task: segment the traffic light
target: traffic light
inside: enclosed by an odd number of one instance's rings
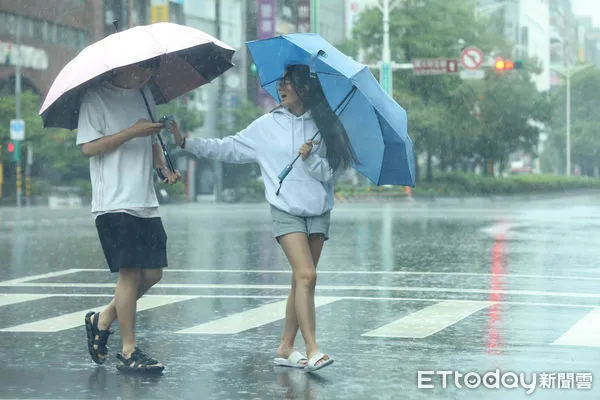
[[[251,69],[252,74],[256,75],[257,73],[257,68],[255,64],[253,62],[250,66],[250,71]]]
[[[495,61],[494,69],[495,67],[496,72],[501,73],[507,71],[509,71],[522,68],[523,66],[523,62],[519,60],[517,61],[509,60],[505,60],[501,58],[500,58]]]
[[[19,161],[20,159],[20,142],[16,141],[9,141],[7,145],[6,146],[7,151],[10,157],[12,157],[12,161]]]

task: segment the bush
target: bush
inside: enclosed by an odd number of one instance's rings
[[[550,175],[523,175],[507,177],[492,177],[473,174],[455,173],[437,173],[431,182],[419,181],[412,190],[414,196],[450,196],[454,197],[467,196],[481,196],[548,193],[584,189],[600,189],[600,179],[587,177],[570,177]],[[347,184],[339,184],[334,188],[337,198],[378,197],[404,197],[408,194],[404,186],[383,187],[372,186],[368,187],[358,187]]]

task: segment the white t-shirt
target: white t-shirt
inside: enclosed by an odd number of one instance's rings
[[[90,175],[92,186],[92,213],[96,216],[108,212],[126,212],[141,217],[158,217],[158,203],[153,183],[153,160],[152,145],[156,140],[155,135],[135,138],[124,143],[112,152],[90,157]],[[140,119],[151,119],[139,89],[127,89],[119,88],[106,81],[101,84],[87,90],[83,97],[78,121],[77,146],[107,136],[112,135],[132,126]],[[144,91],[153,115],[155,114],[155,101],[148,87],[144,87]]]

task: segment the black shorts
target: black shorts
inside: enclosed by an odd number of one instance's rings
[[[105,257],[111,272],[117,272],[122,268],[140,268],[147,269],[168,267],[166,249],[167,236],[160,217],[146,218],[137,217],[127,213],[120,212],[99,215],[95,220],[98,233]]]

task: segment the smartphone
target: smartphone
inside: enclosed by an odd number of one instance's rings
[[[161,117],[159,121],[157,122],[162,123],[166,123],[167,121],[175,119],[176,118],[172,115],[166,115],[162,117]]]

